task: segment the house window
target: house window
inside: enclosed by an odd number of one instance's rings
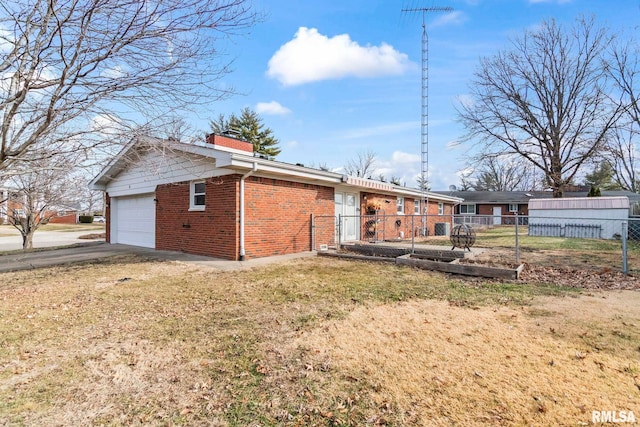
[[[404,213],[404,197],[398,197],[397,200],[397,213],[402,214],[400,213]]]
[[[438,215],[444,215],[444,203],[440,202],[439,204],[438,202]]]
[[[205,190],[206,186],[204,181],[195,181],[191,182],[190,189],[190,210],[205,210]]]
[[[459,208],[460,210],[459,209],[460,214],[464,214],[468,215],[475,214],[476,212],[476,205],[474,204],[461,204]]]
[[[518,212],[518,204],[509,204],[508,208],[510,213],[511,212],[514,213],[514,212]]]
[[[414,200],[414,214],[419,215],[420,213],[420,200]]]

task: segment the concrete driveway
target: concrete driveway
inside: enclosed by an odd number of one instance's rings
[[[297,258],[315,256],[315,252],[307,252],[295,254],[261,258],[244,261],[231,261],[171,251],[164,251],[119,244],[108,244],[103,241],[82,243],[77,246],[28,252],[16,251],[0,256],[0,273],[5,272],[25,270],[75,263],[87,263],[94,262],[118,255],[137,255],[153,260],[175,261],[224,271],[245,270],[272,263],[284,262],[288,260]]]

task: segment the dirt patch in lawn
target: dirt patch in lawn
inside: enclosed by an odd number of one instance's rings
[[[0,425],[372,425],[574,425],[591,421],[591,410],[633,411],[639,415],[640,335],[640,292],[580,291],[551,284],[470,280],[392,265],[314,258],[238,272],[223,272],[172,262],[150,262],[134,257],[114,257],[97,264],[0,274]]]

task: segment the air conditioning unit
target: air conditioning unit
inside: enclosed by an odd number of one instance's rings
[[[437,236],[449,236],[450,234],[450,223],[446,222],[447,223],[435,223],[435,227],[434,234]]]

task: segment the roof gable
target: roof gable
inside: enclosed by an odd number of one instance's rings
[[[273,178],[330,186],[346,186],[361,191],[389,194],[406,197],[421,198],[424,194],[420,190],[404,187],[369,179],[352,177],[334,172],[321,170],[258,157],[251,153],[239,150],[219,149],[211,144],[195,145],[143,136],[135,138],[115,156],[103,170],[92,180],[91,185],[94,189],[108,191],[113,196],[156,191],[155,187],[161,184],[235,173],[245,174],[249,172]],[[460,203],[460,198],[428,192],[424,196],[433,199],[453,203]]]

